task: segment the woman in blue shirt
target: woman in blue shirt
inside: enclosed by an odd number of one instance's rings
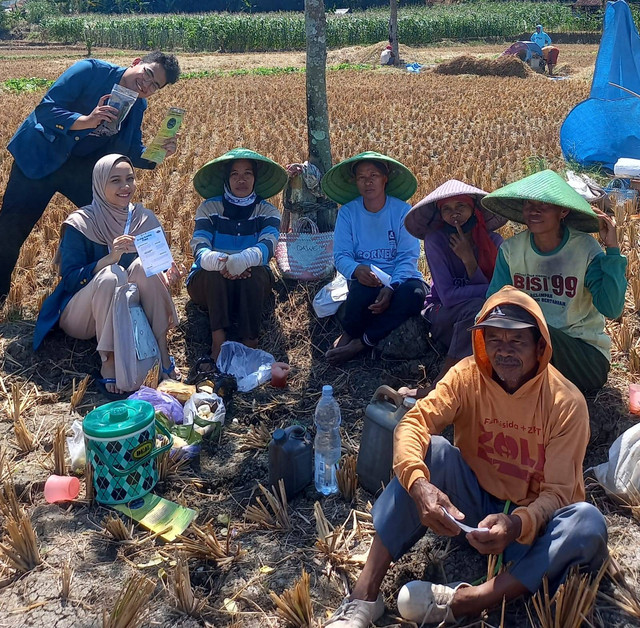
[[[334,259],[337,270],[349,280],[349,290],[342,322],[343,332],[324,356],[332,364],[338,364],[351,359],[367,348],[375,345],[411,316],[419,313],[423,305],[426,292],[425,284],[417,265],[420,250],[419,241],[405,230],[404,220],[411,206],[405,202],[417,189],[417,180],[406,167],[391,158],[376,152],[365,152],[337,164],[323,178],[323,190],[328,197],[342,205],[339,211],[334,234]]]

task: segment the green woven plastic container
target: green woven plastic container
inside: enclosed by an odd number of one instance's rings
[[[88,413],[83,422],[87,462],[92,466],[94,491],[97,501],[104,504],[115,504],[126,503],[143,496],[153,489],[158,480],[157,457],[172,447],[173,438],[163,425],[155,420],[155,411],[152,405],[145,401],[128,399],[103,405]],[[156,447],[156,429],[169,438],[169,442],[161,448]]]

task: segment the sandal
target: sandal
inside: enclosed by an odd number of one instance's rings
[[[161,367],[162,373],[168,377],[168,378],[179,382],[182,381],[182,374],[176,371],[176,365],[175,360],[173,356],[169,356],[170,364],[168,368]]]
[[[217,371],[216,361],[208,354],[199,358],[196,362],[189,377],[189,383],[193,385],[199,383],[204,380],[213,378]],[[202,368],[207,364],[209,368]]]
[[[106,385],[109,384],[116,384],[116,378],[103,378],[99,371],[95,371],[92,375],[94,381],[100,393],[108,399],[113,401],[118,400],[122,400],[128,398],[131,393],[127,392],[117,393],[107,390]]]

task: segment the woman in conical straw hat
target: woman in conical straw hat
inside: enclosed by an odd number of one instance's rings
[[[194,186],[204,200],[196,211],[194,233],[190,244],[195,259],[186,283],[188,292],[194,302],[207,308],[212,336],[211,359],[216,360],[228,331],[234,326],[241,342],[252,349],[257,347],[264,307],[271,292],[273,280],[268,264],[274,253],[279,234],[280,216],[278,209],[265,200],[282,190],[287,180],[286,170],[272,160],[256,152],[243,148],[236,148],[204,165],[194,176]]]
[[[625,275],[627,260],[619,252],[614,219],[593,208],[557,174],[550,170],[544,170],[504,187],[484,197],[482,205],[492,212],[528,226],[526,230],[505,241],[500,248],[493,277],[486,296],[493,294],[506,284],[510,284],[532,296],[540,304],[550,329],[553,352],[551,363],[581,390],[598,389],[605,384],[610,366],[610,339],[606,333],[604,317],[617,318],[622,314],[627,283]],[[604,251],[589,232],[598,232],[605,247]]]
[[[423,305],[426,288],[417,264],[420,250],[418,241],[407,232],[403,223],[410,206],[405,202],[416,190],[417,182],[412,173],[401,163],[383,154],[369,151],[357,155],[338,164],[328,171],[322,181],[323,190],[328,197],[343,205],[339,211],[334,234],[334,259],[336,267],[349,281],[349,289],[342,326],[344,331],[325,355],[330,364],[338,364],[351,359],[367,348],[375,345],[412,315],[419,313]]]
[[[472,354],[471,337],[469,330],[485,301],[485,295],[494,270],[498,248],[502,242],[502,237],[494,231],[506,223],[506,219],[493,214],[482,208],[480,201],[488,192],[457,180],[452,179],[438,187],[413,207],[405,219],[405,225],[409,233],[424,240],[424,249],[432,280],[430,293],[426,299],[423,314],[429,322],[432,337],[447,348],[445,361],[432,386],[458,361]],[[431,388],[408,389],[401,387],[401,394],[420,398],[426,395]]]

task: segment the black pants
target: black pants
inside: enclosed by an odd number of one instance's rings
[[[345,312],[342,325],[346,333],[355,338],[361,338],[365,344],[371,346],[375,345],[406,320],[415,314],[419,314],[423,306],[426,293],[425,283],[419,279],[410,279],[402,284],[394,291],[389,307],[383,312],[379,314],[374,314],[367,308],[375,302],[381,288],[365,286],[354,280],[349,282],[349,292],[345,305]]]
[[[64,195],[78,207],[90,204],[92,200],[92,172],[97,158],[89,157],[72,157],[56,171],[41,179],[31,179],[25,176],[15,162],[13,163],[0,211],[0,303],[5,299],[10,289],[12,272],[17,262],[22,245],[43,213],[54,194],[58,192]]]
[[[207,307],[211,331],[226,330],[235,324],[240,339],[259,337],[263,311],[272,289],[273,279],[271,272],[267,266],[257,266],[251,268],[250,278],[232,280],[224,278],[220,272],[200,270],[194,274],[187,286],[187,290],[193,302]]]

